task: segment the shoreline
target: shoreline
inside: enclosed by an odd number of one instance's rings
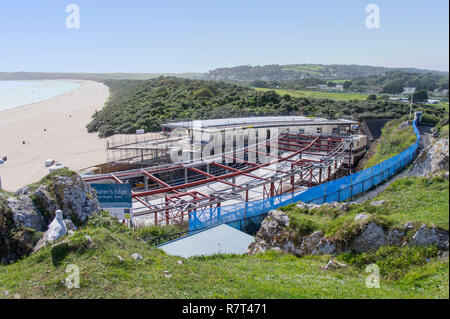
[[[90,166],[106,162],[105,139],[98,138],[98,133],[87,133],[86,127],[95,111],[102,109],[109,96],[109,88],[99,82],[83,80],[65,80],[81,84],[76,89],[48,99],[0,111],[0,158],[7,156],[8,160],[0,166],[0,176],[3,189],[9,191],[15,191],[21,187],[37,181],[50,172],[44,165],[44,161],[51,158],[75,171]]]
[[[31,106],[35,104],[47,101],[57,97],[59,97],[65,94],[71,93],[77,90],[81,87],[82,81],[83,80],[74,80],[62,79],[60,80],[26,80],[8,81],[0,80],[0,82],[43,82],[54,81],[65,82],[78,83],[79,85],[78,87],[70,91],[59,94],[42,100],[29,103],[15,106],[6,108],[7,109],[0,109],[0,115],[5,111],[12,110],[18,108]]]

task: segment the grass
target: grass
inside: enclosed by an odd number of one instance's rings
[[[5,298],[3,291],[9,291],[8,299],[17,293],[24,298],[449,298],[449,276],[448,259],[439,259],[436,248],[382,247],[377,251],[360,254],[348,253],[337,256],[338,259],[347,263],[348,267],[330,271],[322,270],[322,266],[328,262],[330,256],[311,256],[300,258],[272,251],[256,256],[225,255],[184,259],[182,265],[178,264],[179,257],[168,256],[153,245],[143,242],[140,238],[155,235],[156,229],[136,233],[107,217],[97,216],[85,227],[72,236],[60,239],[55,247],[50,246],[14,264],[0,267],[0,298]],[[441,177],[429,178],[403,178],[392,183],[376,200],[386,200],[385,204],[379,207],[373,207],[368,203],[352,206],[348,213],[324,207],[307,212],[290,206],[283,209],[291,216],[292,227],[307,234],[321,228],[329,235],[344,236],[355,216],[360,213],[370,214],[371,218],[391,227],[410,221],[433,223],[442,228],[448,229],[448,209],[449,183]],[[379,289],[370,289],[365,286],[366,275],[365,266],[375,262],[380,268],[381,281]],[[71,264],[77,265],[80,270],[80,289],[69,289],[63,284],[68,275],[65,268]],[[137,262],[130,257],[134,253],[140,253],[145,259]],[[86,235],[92,238],[93,246],[89,246]],[[165,270],[171,274],[170,278],[165,277]],[[171,233],[172,229],[157,231]],[[125,259],[121,262],[117,256]]]
[[[442,108],[446,110],[448,114],[449,110],[449,102],[442,102],[442,101],[437,104],[425,104],[425,105],[435,108]]]
[[[366,169],[376,165],[400,153],[408,148],[416,142],[417,138],[413,130],[413,127],[409,125],[401,128],[398,127],[402,123],[402,119],[397,119],[399,120],[394,120],[387,123],[382,130],[382,134],[380,142],[376,146],[375,150],[372,155],[367,161],[364,167]]]
[[[321,267],[329,260],[329,256],[313,256],[300,258],[271,251],[257,256],[241,256],[231,255],[193,258],[184,260],[181,266],[177,262],[180,258],[169,256],[155,247],[135,240],[121,233],[114,233],[105,228],[88,228],[78,232],[67,240],[68,242],[55,247],[48,246],[41,251],[10,266],[0,266],[0,298],[4,298],[3,291],[9,291],[9,297],[19,293],[22,298],[274,298],[448,298],[448,262],[443,262],[433,259],[427,275],[412,281],[408,278],[418,278],[417,273],[422,265],[414,265],[407,270],[401,282],[382,277],[380,289],[370,289],[365,287],[366,273],[361,266],[355,264],[343,269],[331,271],[322,270]],[[69,264],[76,264],[80,270],[80,289],[69,289],[63,284],[68,275],[65,271]],[[138,252],[145,258],[141,261],[134,261],[129,255]],[[94,246],[89,248],[85,239],[86,234],[91,237]],[[165,270],[171,274],[170,278],[165,277]],[[125,261],[120,261],[117,255],[123,257]]]
[[[54,171],[44,177],[39,181],[35,183],[28,185],[30,190],[30,192],[35,191],[38,187],[42,185],[46,186],[50,186],[53,184],[53,180],[55,176],[61,176],[72,177],[76,175],[77,175],[77,173],[73,171],[66,168],[62,168]]]
[[[422,177],[405,177],[393,182],[377,197],[372,200],[384,200],[385,202],[381,207],[372,207],[369,201],[361,205],[352,205],[348,213],[327,206],[312,210],[303,209],[290,205],[280,209],[290,216],[290,226],[293,231],[301,235],[306,235],[318,230],[322,231],[328,236],[338,239],[344,239],[351,238],[358,228],[358,223],[353,220],[359,214],[366,214],[370,217],[369,221],[375,221],[386,228],[398,228],[407,222],[412,222],[419,226],[423,224],[433,224],[442,229],[449,230],[449,182],[441,177],[426,178]]]
[[[316,91],[310,90],[300,90],[278,89],[254,88],[255,90],[262,91],[274,91],[280,95],[285,95],[287,94],[293,97],[307,97],[321,99],[341,100],[345,101],[356,100],[366,100],[368,95],[366,94],[353,93],[349,93],[341,92],[343,93],[335,92]]]
[[[386,216],[387,219],[394,223],[403,223],[406,221],[421,222],[429,224],[433,223],[438,227],[449,230],[449,182],[441,177],[426,178],[424,177],[406,177],[397,180],[390,185],[378,196],[376,200],[385,200],[386,204],[374,210],[375,213]]]
[[[449,124],[447,124],[441,127],[439,132],[440,132],[439,138],[449,139]]]

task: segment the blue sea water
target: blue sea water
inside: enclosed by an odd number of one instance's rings
[[[78,83],[68,81],[48,80],[41,81],[0,81],[0,111],[37,102],[45,100],[77,89],[81,85]]]

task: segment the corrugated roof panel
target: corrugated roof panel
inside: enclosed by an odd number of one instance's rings
[[[213,228],[164,244],[158,247],[166,252],[167,254],[186,258],[194,256],[207,256],[217,254],[244,254],[251,242],[255,241],[253,237],[247,234],[225,224],[223,224]]]

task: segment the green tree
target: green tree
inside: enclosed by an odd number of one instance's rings
[[[414,91],[413,98],[414,102],[426,102],[428,99],[428,94],[426,90],[419,90],[415,92]]]
[[[367,98],[367,100],[374,101],[372,100],[377,100],[377,96],[374,94],[369,94]]]

